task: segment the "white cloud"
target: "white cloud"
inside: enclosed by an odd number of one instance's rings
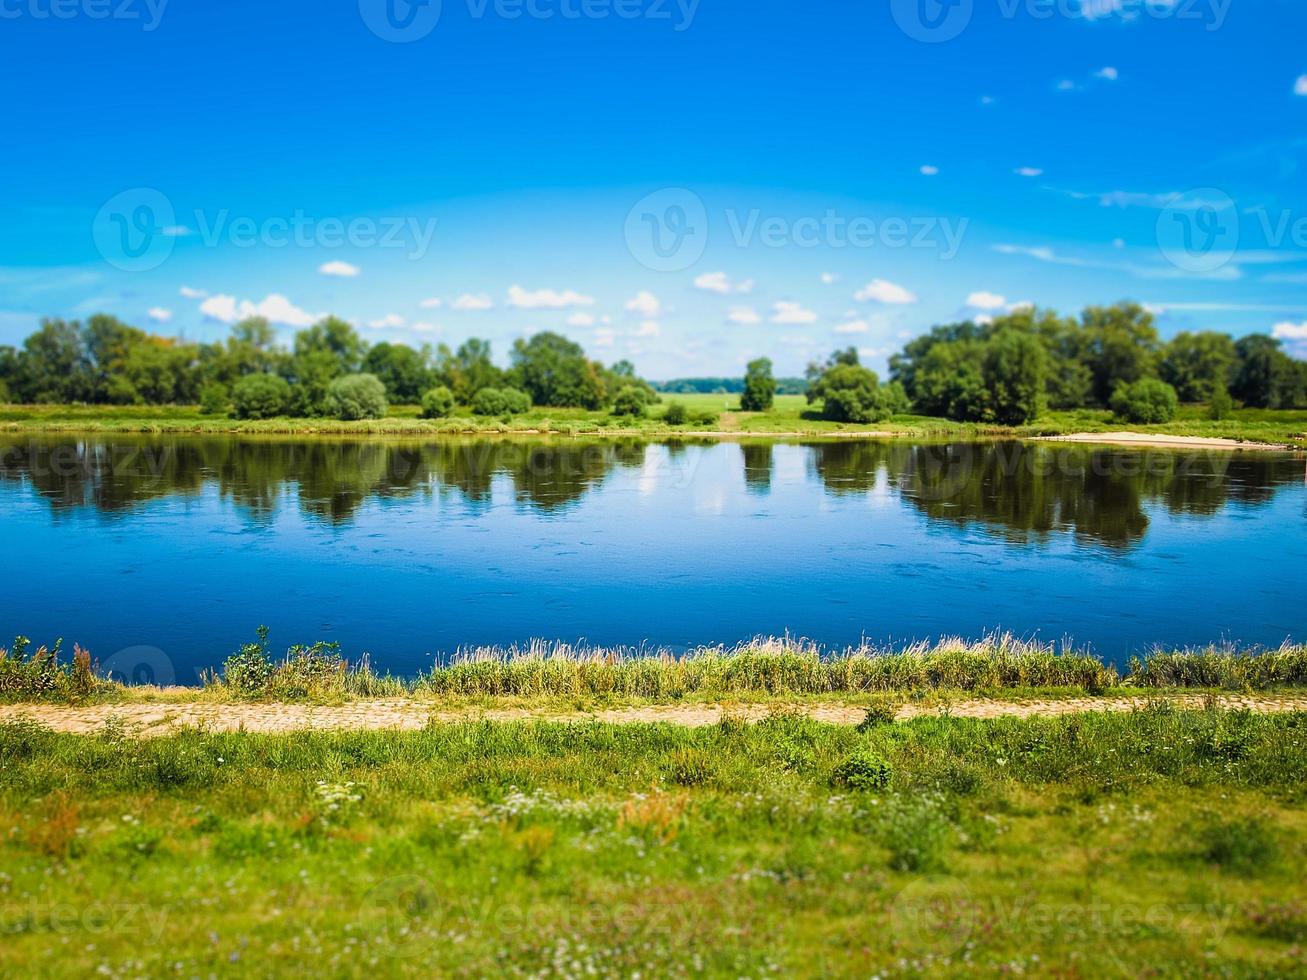
[[[1307,97],[1307,73],[1298,78],[1295,84],[1294,93],[1298,96]]]
[[[980,326],[986,326],[991,325],[994,321],[993,317],[989,315],[979,315],[974,318],[975,323]]]
[[[594,298],[569,289],[560,291],[549,289],[529,291],[516,284],[508,288],[508,302],[510,306],[522,309],[559,309],[574,306],[589,306],[594,304]]]
[[[1275,325],[1273,329],[1273,337],[1284,340],[1297,341],[1307,341],[1307,320],[1301,323],[1283,322]]]
[[[373,320],[368,321],[367,326],[373,329],[398,329],[403,327],[406,321],[403,317],[395,313],[389,313],[384,316]]]
[[[1077,91],[1079,87],[1076,83],[1068,79],[1064,79],[1057,83],[1056,90],[1064,92]]]
[[[980,98],[980,105],[989,106],[995,104],[996,101],[994,97],[987,95],[982,95]]]
[[[761,322],[761,318],[757,311],[749,307],[733,307],[727,315],[727,320],[733,324],[742,325],[756,325]]]
[[[636,330],[634,335],[638,337],[655,337],[660,335],[660,326],[657,321],[647,320],[640,324]]]
[[[416,322],[410,327],[414,332],[423,333],[432,333],[441,331],[440,326],[426,322]]]
[[[208,298],[200,305],[200,312],[208,318],[230,324],[249,317],[262,317],[275,324],[297,327],[307,327],[327,314],[312,314],[295,306],[283,294],[270,294],[257,304],[247,300],[237,301],[234,296],[219,294]]]
[[[820,280],[823,284],[828,285],[836,283],[840,278],[836,273],[824,272],[820,276]]]
[[[452,309],[459,311],[482,311],[492,309],[494,304],[491,298],[485,294],[474,294],[464,293],[455,299],[451,305]]]
[[[736,283],[732,283],[725,272],[719,271],[699,275],[694,279],[693,284],[698,289],[722,294],[737,293],[747,294],[753,290],[755,284],[753,279],[746,279]]]
[[[583,312],[575,312],[567,317],[565,322],[570,326],[577,327],[589,327],[594,325],[595,319],[593,315]]]
[[[430,297],[420,301],[419,306],[423,309],[439,309],[443,304],[442,298],[434,297]]]
[[[654,317],[661,311],[661,304],[658,298],[647,290],[643,290],[625,304],[625,310],[635,313],[645,317]]]
[[[347,262],[334,260],[322,264],[317,268],[320,274],[333,277],[352,278],[358,276],[360,272],[360,268]]]
[[[1033,167],[1020,167],[1013,172],[1024,177],[1032,178],[1041,176],[1044,172],[1042,169]]]
[[[986,291],[972,292],[967,298],[965,305],[973,309],[988,310],[1000,309],[1007,305],[1007,300],[1003,296]]]
[[[1119,72],[1117,68],[1110,66],[1106,66],[1093,73],[1095,78],[1114,82],[1119,80]]]
[[[869,325],[863,320],[857,320],[842,324],[834,328],[835,333],[848,334],[866,333],[870,330]]]
[[[171,320],[173,315],[172,311],[168,309],[160,307],[154,307],[148,310],[147,314],[151,320],[161,323],[165,323]]]
[[[818,318],[815,312],[805,309],[798,302],[778,301],[773,306],[773,314],[770,319],[772,323],[783,324],[807,324],[814,323]]]
[[[208,292],[201,289],[197,289],[184,285],[180,287],[179,294],[183,297],[189,299],[203,299],[209,296]]]
[[[940,173],[939,167],[932,165],[924,165],[920,167],[920,174],[927,176],[934,176]]]
[[[1008,311],[1012,313],[1027,311],[1032,311],[1036,308],[1034,301],[1024,300],[1012,303],[1008,307]]]
[[[917,302],[918,298],[915,294],[903,287],[883,279],[875,279],[853,294],[856,300],[864,302],[876,302],[894,305],[905,305]]]
[[[612,347],[614,342],[615,331],[610,328],[597,328],[594,332],[594,340],[595,346],[602,347]]]

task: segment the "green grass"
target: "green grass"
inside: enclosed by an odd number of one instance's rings
[[[1286,644],[1275,650],[1239,650],[1225,647],[1159,652],[1133,660],[1124,674],[1089,653],[998,633],[973,642],[955,638],[896,647],[862,646],[831,651],[793,638],[760,638],[732,647],[700,647],[679,655],[648,648],[598,648],[539,642],[522,647],[465,649],[414,678],[398,678],[373,672],[366,655],[352,663],[332,644],[296,645],[277,655],[261,629],[259,638],[229,656],[222,670],[207,676],[202,695],[209,700],[341,700],[364,697],[409,697],[455,701],[510,698],[530,701],[561,699],[575,702],[664,703],[718,698],[840,696],[891,693],[963,692],[973,694],[1061,690],[1094,695],[1123,690],[1210,690],[1261,691],[1307,687],[1307,646]],[[78,656],[62,658],[21,638],[0,651],[0,701],[157,700],[158,689],[128,687],[92,675],[94,655],[77,647]]]
[[[995,975],[1264,977],[1302,975],[1307,909],[1302,863],[1307,857],[1307,716],[1159,709],[1029,720],[926,719],[857,731],[781,713],[752,726],[732,721],[696,730],[664,725],[459,724],[412,732],[178,735],[136,741],[109,727],[97,736],[58,735],[22,722],[0,727],[0,974],[30,976],[278,975],[415,976],[894,976]]]
[[[822,420],[801,395],[778,395],[770,412],[740,413],[737,395],[666,395],[646,419],[616,418],[606,413],[575,409],[539,408],[505,419],[473,417],[463,409],[456,417],[439,420],[421,420],[417,406],[393,406],[385,419],[355,422],[297,418],[245,421],[203,415],[194,406],[0,406],[0,432],[206,433],[324,435],[358,434],[363,435],[488,434],[549,432],[566,435],[712,433],[792,435],[829,435],[871,432],[942,438],[1020,437],[1129,429],[1160,434],[1227,438],[1307,447],[1307,411],[1238,410],[1226,421],[1209,421],[1202,406],[1183,406],[1174,422],[1146,427],[1115,422],[1110,412],[1089,410],[1050,412],[1033,424],[1016,428],[955,422],[917,416],[898,416],[881,424],[857,425]],[[684,403],[692,415],[709,411],[719,415],[717,422],[670,427],[661,421],[661,414],[672,400]]]

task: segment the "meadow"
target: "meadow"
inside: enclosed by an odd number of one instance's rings
[[[702,730],[674,726],[471,722],[402,733],[182,734],[136,741],[112,724],[91,736],[58,735],[23,721],[0,726],[0,972],[28,975],[453,975],[939,976],[963,971],[978,975],[1269,977],[1303,975],[1307,898],[1300,869],[1306,857],[1307,715],[1174,710],[1162,703],[1136,712],[1017,721],[938,718],[889,725],[872,714],[860,728],[823,725],[780,709],[756,725],[731,719]]]
[[[202,414],[197,406],[0,405],[0,432],[55,432],[338,435],[343,434],[387,435],[553,433],[561,435],[800,435],[876,434],[942,438],[1021,437],[1128,430],[1149,433],[1231,439],[1307,447],[1307,410],[1235,409],[1226,420],[1209,420],[1202,405],[1183,405],[1173,421],[1154,425],[1126,424],[1114,419],[1111,411],[1087,409],[1048,412],[1032,423],[1014,427],[960,422],[914,415],[897,415],[887,421],[863,425],[826,420],[800,395],[778,395],[771,410],[764,412],[740,412],[738,395],[722,394],[664,395],[643,419],[575,408],[534,408],[523,414],[500,417],[480,417],[460,408],[451,418],[423,420],[417,405],[393,405],[383,419],[348,421],[325,418],[288,418],[244,420]],[[690,419],[685,425],[669,426],[661,417],[673,401],[685,405]]]

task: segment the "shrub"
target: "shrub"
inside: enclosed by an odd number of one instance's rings
[[[200,410],[203,415],[227,415],[231,403],[230,392],[226,386],[217,382],[208,382],[202,388],[200,394]]]
[[[707,427],[716,425],[720,417],[719,413],[709,410],[704,410],[693,413],[690,417],[690,422],[695,425]]]
[[[95,689],[96,681],[92,671],[90,653],[75,644],[72,664],[62,664],[58,662],[63,640],[56,640],[52,648],[41,645],[28,656],[31,641],[27,637],[17,636],[8,650],[0,646],[0,695],[16,696],[21,698],[60,699],[89,694]]]
[[[837,765],[832,773],[831,780],[834,785],[847,787],[856,790],[873,790],[887,788],[892,777],[892,770],[889,764],[879,757],[865,752],[860,752],[847,758]]]
[[[1234,408],[1234,402],[1228,390],[1223,384],[1218,384],[1210,399],[1206,416],[1210,420],[1223,420],[1230,417]]]
[[[643,392],[633,386],[625,386],[617,392],[612,409],[612,415],[619,416],[643,417],[646,413],[647,398]]]
[[[897,412],[906,411],[907,399],[898,383],[882,386],[875,372],[856,364],[840,364],[828,369],[814,384],[809,397],[823,399],[823,417],[829,420],[856,423],[866,423],[884,420]]]
[[[685,404],[678,402],[670,402],[664,412],[663,420],[666,424],[675,426],[683,425],[687,420],[688,414]]]
[[[232,410],[235,417],[243,419],[263,419],[275,417],[284,413],[291,397],[290,384],[280,376],[264,373],[246,375],[237,381],[231,392]]]
[[[901,699],[886,695],[876,695],[871,701],[867,708],[864,718],[857,727],[859,731],[866,731],[879,726],[894,723],[903,703]]]
[[[717,773],[712,758],[702,750],[693,748],[678,749],[673,755],[670,764],[669,778],[675,783],[685,786],[696,786],[710,782]]]
[[[451,390],[447,387],[442,385],[428,390],[422,395],[421,400],[422,417],[431,419],[448,417],[452,414],[455,404],[455,399]]]
[[[472,412],[480,416],[496,416],[526,413],[531,405],[529,396],[524,392],[511,387],[499,388],[488,387],[478,391],[472,400]]]
[[[1147,378],[1119,386],[1111,397],[1110,406],[1115,414],[1126,422],[1145,424],[1155,424],[1167,422],[1174,418],[1178,407],[1178,398],[1174,388],[1159,379]]]
[[[347,375],[334,379],[328,387],[324,404],[327,414],[343,420],[371,419],[384,417],[388,409],[385,387],[375,375],[362,373]]]
[[[258,642],[244,644],[225,661],[223,669],[223,680],[226,685],[238,692],[248,694],[263,693],[272,674],[273,666],[267,655],[267,639],[269,631],[267,626],[259,626],[257,630]]]

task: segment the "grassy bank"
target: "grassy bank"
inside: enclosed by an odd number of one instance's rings
[[[524,647],[465,649],[414,678],[398,678],[373,671],[366,655],[352,662],[334,644],[296,645],[279,654],[261,630],[259,638],[228,656],[222,669],[209,674],[195,696],[215,700],[338,700],[354,698],[401,697],[424,699],[580,699],[621,703],[660,703],[742,696],[913,695],[942,691],[1001,694],[1005,691],[1072,691],[1082,694],[1169,689],[1255,691],[1307,687],[1307,646],[1286,644],[1277,650],[1208,649],[1153,652],[1120,671],[1089,653],[997,633],[975,642],[953,639],[895,647],[863,646],[832,651],[790,638],[762,638],[732,647],[697,648],[680,654],[642,648],[593,648],[541,642]],[[127,686],[99,675],[93,654],[76,646],[72,655],[21,639],[0,650],[0,701],[142,700],[157,696],[158,688]]]
[[[669,395],[642,420],[577,409],[534,408],[526,414],[500,419],[461,414],[443,420],[421,420],[416,406],[393,406],[386,419],[351,422],[328,419],[289,418],[249,421],[202,415],[194,406],[0,406],[0,432],[69,432],[327,435],[403,435],[553,433],[564,435],[701,434],[835,435],[842,433],[887,433],[908,436],[973,438],[1051,435],[1122,430],[1307,446],[1307,411],[1236,410],[1228,420],[1209,421],[1202,406],[1184,406],[1174,421],[1159,425],[1126,425],[1114,420],[1110,412],[1086,410],[1049,413],[1033,424],[1016,428],[970,424],[916,416],[901,416],[869,426],[831,422],[818,417],[802,396],[777,396],[773,410],[754,414],[738,411],[738,396],[730,395]],[[672,400],[686,405],[691,415],[717,415],[716,422],[668,426],[660,415]]]
[[[1300,975],[1307,932],[1307,893],[1299,870],[1306,856],[1307,716],[1157,709],[1122,714],[985,722],[946,718],[854,730],[780,714],[752,726],[731,722],[696,730],[664,725],[463,724],[406,733],[182,734],[146,741],[124,739],[111,727],[94,736],[57,735],[24,723],[0,726],[0,972],[34,976],[282,975],[377,976],[593,975],[820,976],[1020,975],[1262,977]]]

